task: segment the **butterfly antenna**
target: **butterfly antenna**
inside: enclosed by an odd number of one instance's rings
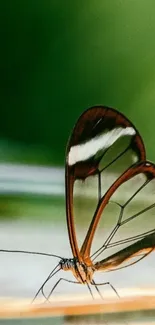
[[[40,252],[29,251],[21,250],[14,250],[0,249],[0,254],[1,252],[4,253],[19,253],[26,254],[37,255],[46,256],[55,257],[61,259],[62,259],[62,257],[57,255],[48,253]]]

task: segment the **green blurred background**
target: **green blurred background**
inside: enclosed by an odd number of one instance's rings
[[[155,0],[92,0],[86,1],[50,0],[2,0],[0,4],[1,26],[1,47],[0,58],[1,72],[0,76],[1,84],[0,163],[19,163],[48,166],[64,166],[66,143],[71,130],[76,120],[83,110],[96,104],[102,104],[116,108],[127,115],[139,130],[146,144],[148,159],[154,160],[155,156],[154,135],[155,113]],[[43,196],[29,195],[29,201],[25,194],[12,192],[7,195],[1,191],[0,216],[7,216],[38,215],[50,216],[53,203],[51,195]],[[61,203],[54,198],[57,216],[63,201],[63,216],[64,214],[64,196]],[[43,199],[43,207],[40,205]]]
[[[146,145],[148,159],[155,161],[155,8],[155,0],[9,0],[0,0],[0,20],[1,24],[0,35],[1,46],[0,57],[1,104],[0,139],[0,249],[18,249],[51,252],[67,257],[71,256],[66,227],[65,206],[64,166],[66,144],[72,128],[80,114],[88,107],[100,104],[116,108],[125,114],[135,125],[140,132]],[[0,273],[0,296],[24,296],[33,297],[41,284],[54,266],[55,260],[45,261],[23,256],[0,253],[1,268]],[[151,259],[144,259],[144,264],[137,263],[138,270],[133,273],[127,267],[127,273],[112,272],[111,278],[104,274],[104,281],[111,281],[115,288],[134,286],[154,286],[154,262],[152,253]],[[65,292],[83,290],[70,286],[63,284],[58,290]],[[84,220],[84,212],[79,214],[79,233],[83,234]],[[140,223],[140,227],[145,229],[145,224]],[[106,219],[113,217],[111,213]],[[150,200],[148,195],[145,203]]]
[[[0,5],[1,25],[1,51],[0,56],[1,72],[0,76],[1,82],[1,116],[0,139],[0,161],[13,161],[54,165],[63,165],[66,143],[71,130],[78,116],[85,109],[96,104],[103,104],[117,108],[128,116],[140,131],[145,141],[149,159],[153,160],[155,155],[154,136],[155,110],[155,0],[91,0],[87,1],[51,0],[2,0]]]

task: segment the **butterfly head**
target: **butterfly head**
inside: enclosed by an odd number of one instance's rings
[[[74,268],[75,263],[76,263],[74,258],[68,258],[70,259],[64,258],[62,258],[59,263],[60,266],[62,270],[67,271],[72,269],[73,268]]]

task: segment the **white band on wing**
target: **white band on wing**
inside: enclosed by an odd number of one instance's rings
[[[78,145],[71,147],[69,152],[68,159],[68,163],[69,165],[73,165],[78,162],[87,160],[88,159],[95,155],[99,150],[103,150],[109,148],[113,143],[117,141],[117,139],[123,136],[129,135],[132,136],[136,134],[136,132],[134,128],[130,127],[122,128],[123,127],[119,127],[101,134],[96,136],[88,141]]]

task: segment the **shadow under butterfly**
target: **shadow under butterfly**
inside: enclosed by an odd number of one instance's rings
[[[102,106],[95,106],[87,110],[80,116],[73,130],[67,146],[66,161],[66,213],[69,239],[73,257],[68,259],[52,254],[23,251],[13,251],[15,252],[35,254],[51,256],[59,258],[60,260],[39,289],[34,298],[35,299],[41,291],[43,295],[48,301],[57,286],[62,281],[84,284],[86,284],[93,298],[91,286],[95,287],[101,298],[103,298],[98,286],[107,284],[118,294],[114,287],[108,282],[100,283],[96,283],[94,279],[94,273],[98,271],[106,272],[113,271],[133,265],[151,253],[155,248],[155,219],[154,215],[155,201],[155,165],[146,160],[145,147],[142,139],[139,133],[132,123],[122,114],[114,109]],[[46,284],[59,270],[72,271],[76,281],[71,281],[64,278],[59,278],[47,296],[44,291],[45,284]],[[76,224],[79,217],[79,205],[80,207],[80,216],[84,222],[84,238],[81,244],[77,234],[77,229]],[[2,252],[13,252],[12,250],[0,250]]]

